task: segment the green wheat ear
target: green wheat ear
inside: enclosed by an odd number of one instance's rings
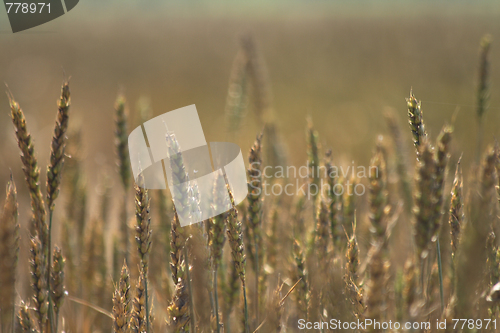
[[[61,173],[64,165],[66,142],[66,133],[68,128],[69,110],[71,100],[70,96],[69,83],[65,82],[61,89],[61,95],[58,104],[58,110],[56,120],[56,124],[54,129],[54,133],[51,144],[50,164],[47,168],[47,203],[50,210],[54,210],[54,202],[58,195],[59,191],[59,187],[61,180]]]
[[[42,247],[46,247],[48,240],[48,226],[46,222],[46,216],[45,205],[42,197],[39,180],[40,176],[40,171],[37,160],[35,156],[35,150],[32,138],[27,129],[25,116],[22,110],[11,94],[8,94],[11,111],[11,115],[15,130],[18,145],[21,151],[21,160],[23,165],[23,169],[28,186],[31,200],[31,207],[33,215],[30,230],[33,234],[38,234]]]

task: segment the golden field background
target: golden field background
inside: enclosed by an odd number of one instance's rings
[[[458,105],[460,109],[456,124],[458,146],[465,148],[464,161],[471,161],[466,149],[472,149],[475,136],[475,78],[478,61],[478,45],[482,34],[500,32],[500,6],[492,2],[452,4],[445,2],[438,5],[383,2],[378,5],[360,1],[350,5],[331,2],[257,3],[253,6],[221,2],[159,5],[143,2],[106,2],[101,6],[83,0],[74,10],[51,23],[13,35],[4,19],[1,24],[0,79],[8,85],[30,119],[29,126],[35,137],[41,161],[47,156],[55,104],[64,72],[72,78],[72,117],[81,119],[86,133],[85,140],[89,153],[89,167],[113,162],[113,103],[121,86],[124,90],[133,112],[140,96],[149,98],[155,115],[196,103],[208,141],[226,139],[221,126],[231,64],[238,47],[238,36],[252,31],[266,60],[273,90],[275,108],[285,140],[294,151],[304,151],[304,120],[307,113],[312,116],[324,144],[366,165],[374,136],[385,131],[382,113],[385,107],[395,108],[403,122],[406,116],[405,98],[412,85],[417,98],[422,100],[429,131],[436,135],[443,122],[450,119]],[[0,102],[5,115],[1,117],[0,170],[6,176],[8,168],[18,169],[17,153],[8,116],[7,96],[1,93]],[[485,138],[492,139],[499,120],[500,101],[495,91],[500,78],[500,68],[495,60],[499,58],[494,38],[492,50],[491,79],[493,83]],[[260,129],[250,116],[244,125],[239,144],[246,149]],[[301,163],[306,156],[292,155],[293,163]]]
[[[282,137],[287,144],[290,162],[302,166],[306,159],[305,127],[307,114],[312,117],[323,148],[331,147],[336,160],[355,161],[355,165],[368,165],[377,135],[387,133],[383,111],[392,108],[398,115],[408,149],[412,149],[410,135],[406,122],[407,110],[405,100],[411,85],[417,98],[421,99],[428,133],[435,138],[444,122],[450,122],[455,111],[459,110],[455,123],[452,162],[463,152],[464,171],[476,155],[475,77],[477,72],[479,40],[486,33],[493,34],[490,108],[486,116],[484,139],[486,143],[499,136],[500,112],[500,58],[498,48],[500,37],[500,5],[486,1],[476,5],[466,2],[426,2],[418,5],[385,1],[377,4],[366,2],[286,2],[248,4],[223,2],[158,3],[109,1],[102,3],[82,1],[73,11],[54,21],[29,31],[12,34],[6,21],[0,21],[0,80],[6,82],[26,114],[29,129],[33,135],[44,182],[57,100],[64,75],[71,76],[72,101],[70,123],[80,120],[83,130],[90,204],[95,206],[93,199],[104,170],[114,176],[114,102],[119,91],[124,90],[132,114],[129,131],[138,125],[138,118],[133,115],[140,97],[150,99],[154,116],[190,104],[196,104],[208,142],[227,140],[224,113],[229,74],[241,34],[249,32],[253,34],[266,61],[274,96],[273,103]],[[0,93],[0,187],[4,188],[11,168],[20,194],[20,223],[27,223],[29,202],[9,112],[7,95]],[[261,128],[250,112],[236,141],[246,153]],[[20,272],[27,272],[26,246],[21,246]],[[64,209],[64,204],[57,204],[56,215]],[[24,299],[29,290],[20,293]],[[27,233],[22,231],[23,243]],[[0,16],[6,18],[2,8]]]

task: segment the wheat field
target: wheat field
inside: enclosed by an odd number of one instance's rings
[[[419,6],[408,22],[394,14],[360,12],[349,6],[335,18],[312,11],[301,16],[292,11],[278,17],[279,23],[260,14],[243,18],[255,26],[230,36],[224,28],[237,26],[237,14],[226,14],[224,25],[207,19],[184,34],[197,37],[207,24],[209,34],[218,32],[217,45],[201,41],[215,49],[200,52],[207,64],[216,64],[194,77],[203,83],[195,85],[186,67],[199,58],[192,54],[176,69],[157,61],[150,69],[146,63],[122,73],[138,55],[132,48],[147,49],[138,32],[126,31],[137,46],[127,46],[101,84],[91,88],[82,68],[64,74],[56,106],[51,108],[57,92],[54,73],[44,80],[37,76],[47,62],[33,65],[35,83],[22,83],[30,57],[9,63],[5,54],[0,56],[9,76],[21,68],[21,77],[13,78],[3,102],[5,132],[0,174],[7,189],[0,212],[0,332],[245,332],[461,332],[500,332],[500,247],[499,243],[500,147],[496,140],[499,100],[494,91],[500,79],[495,36],[478,31],[498,27],[494,18],[479,10],[460,14],[460,23],[441,13],[438,20]],[[249,194],[244,202],[236,206],[225,177],[215,180],[212,207],[227,206],[228,212],[183,228],[178,216],[201,211],[196,188],[187,187],[172,194],[167,190],[147,190],[141,187],[143,178],[132,179],[127,139],[131,130],[148,119],[196,100],[209,137],[239,143],[246,161]],[[166,135],[173,179],[185,180],[189,177],[175,135]],[[356,51],[312,58],[311,54],[321,49],[325,55],[332,46],[313,33],[318,32],[340,45],[353,47]],[[179,78],[141,80],[141,70]],[[283,54],[293,49],[294,41],[310,51],[292,52],[284,61]],[[197,20],[185,18],[166,25],[184,27]],[[52,43],[40,49],[48,55],[60,50]],[[42,81],[44,92],[25,97]],[[76,22],[77,38],[83,38],[83,23]],[[420,30],[414,27],[419,15],[426,16]],[[458,27],[469,19],[472,31]],[[437,49],[444,39],[451,50]],[[227,190],[230,203],[217,195]],[[45,118],[50,119],[50,140],[46,130]],[[185,54],[169,53],[171,62]],[[174,208],[173,199],[187,204]],[[85,101],[81,96],[96,96],[94,101]],[[98,104],[97,110],[80,111]],[[4,40],[7,47],[14,45],[13,40]],[[15,50],[26,50],[25,41]],[[97,20],[99,28],[110,24]],[[182,40],[172,41],[182,49]]]

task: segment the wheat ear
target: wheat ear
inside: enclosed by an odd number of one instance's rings
[[[419,151],[420,160],[417,166],[416,175],[416,188],[415,186],[414,212],[415,218],[414,233],[417,255],[419,259],[427,256],[429,244],[431,240],[432,220],[434,212],[434,197],[433,192],[435,184],[435,174],[436,164],[431,147],[425,139]]]
[[[385,161],[381,153],[377,151],[372,159],[370,163],[370,169],[374,167],[376,168],[374,173],[370,171],[369,176],[370,185],[369,188],[369,194],[370,212],[369,216],[371,224],[372,241],[379,241],[383,239],[386,228],[384,216],[386,215],[387,198],[386,181],[386,168]]]
[[[128,113],[126,107],[126,101],[124,95],[119,95],[115,103],[115,141],[118,169],[121,183],[124,189],[120,220],[121,239],[123,243],[123,251],[125,260],[129,262],[130,245],[129,238],[128,213],[128,191],[130,187],[130,161],[128,147]]]
[[[28,306],[23,302],[21,302],[21,304],[18,316],[18,323],[23,332],[30,333],[39,333],[41,332],[37,329],[36,324],[33,318],[30,310]]]
[[[46,262],[43,253],[43,248],[38,236],[34,236],[31,240],[30,248],[31,256],[31,264],[32,286],[34,293],[33,297],[35,317],[39,328],[43,332],[47,321],[48,309],[48,297],[46,281],[46,268],[45,266]]]
[[[128,329],[128,324],[126,315],[125,310],[124,301],[120,294],[120,290],[117,288],[113,295],[113,307],[112,311],[113,317],[113,327],[114,333],[127,333]]]
[[[66,290],[64,285],[65,281],[65,276],[64,272],[65,260],[59,247],[55,246],[53,256],[53,262],[50,281],[51,287],[51,293],[50,295],[54,309],[55,319],[53,323],[54,327],[54,331],[57,332],[58,324],[58,320],[61,308],[65,298]]]
[[[11,111],[11,115],[15,129],[16,136],[21,153],[21,160],[23,164],[23,169],[28,186],[31,200],[31,207],[33,215],[32,220],[31,232],[39,234],[39,239],[43,249],[47,245],[48,237],[48,227],[46,223],[46,213],[39,182],[40,172],[34,150],[34,145],[31,136],[28,131],[26,125],[26,120],[22,110],[11,94],[9,94],[9,98]]]

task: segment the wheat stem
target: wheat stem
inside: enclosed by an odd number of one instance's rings
[[[187,279],[187,284],[190,301],[189,307],[191,320],[190,331],[192,333],[196,327],[196,321],[194,309],[193,292],[192,284],[191,279],[190,268],[188,258],[188,249],[185,245],[183,249],[184,253],[184,258],[186,267]]]
[[[216,323],[216,327],[217,333],[220,333],[219,311],[218,292],[217,288],[218,284],[217,279],[217,267],[216,265],[213,271],[213,286],[215,298],[215,309]]]

